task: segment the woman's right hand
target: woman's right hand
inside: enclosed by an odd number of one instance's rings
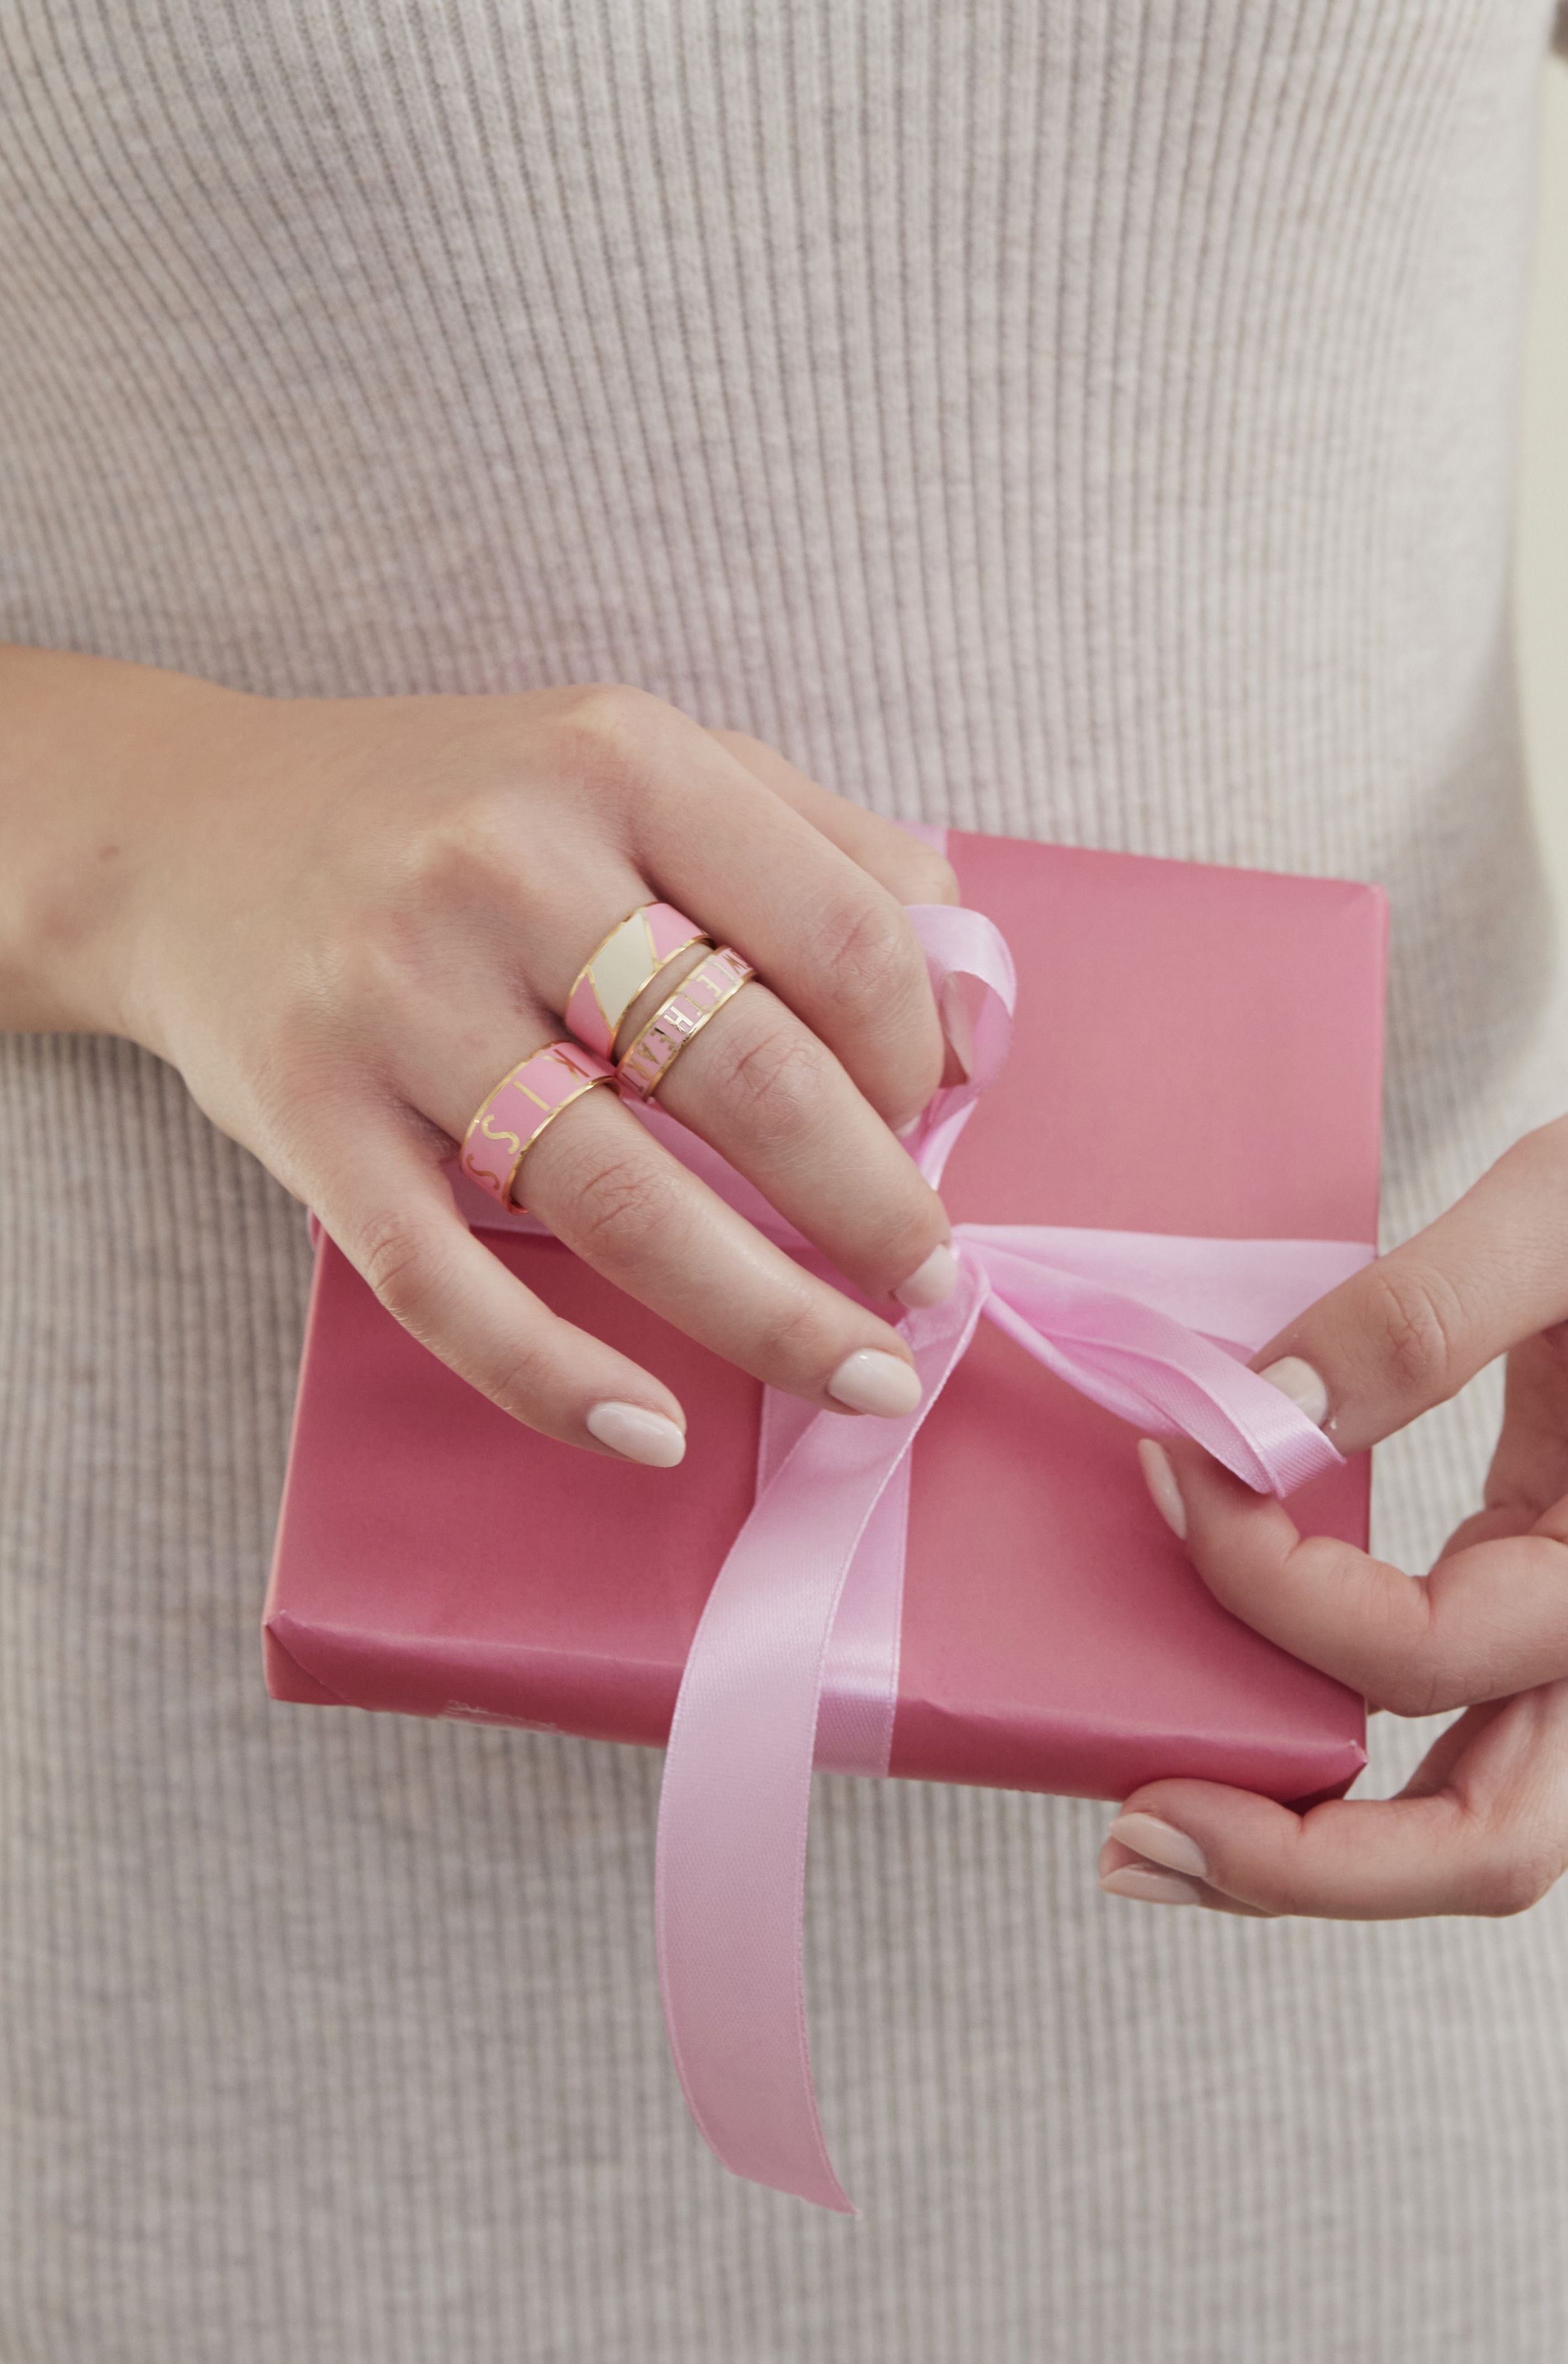
[[[660,1101],[745,1174],[867,1296],[937,1302],[954,1275],[943,1208],[895,1136],[939,1082],[944,1049],[921,953],[902,904],[956,898],[948,865],[910,835],[829,795],[759,742],[707,731],[655,697],[614,686],[503,696],[272,700],[103,661],[14,651],[5,660],[28,762],[0,751],[0,798],[49,788],[50,828],[28,820],[0,969],[26,978],[7,1020],[126,1033],[175,1064],[204,1110],[309,1205],[397,1320],[505,1410],[553,1438],[667,1466],[684,1451],[683,1410],[658,1377],[551,1312],[466,1230],[441,1170],[485,1094],[528,1053],[564,1034],[561,1013],[583,961],[628,911],[661,898],[744,953],[762,976],[714,1017],[672,1067]],[[662,1149],[612,1091],[594,1090],[563,1110],[528,1153],[517,1193],[584,1260],[701,1343],[759,1378],[828,1410],[902,1413],[919,1398],[908,1347],[889,1322],[803,1269]],[[695,953],[639,997],[619,1045],[670,991]]]

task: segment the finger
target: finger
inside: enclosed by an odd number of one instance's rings
[[[1392,1919],[1437,1914],[1508,1914],[1537,1902],[1568,1864],[1568,1686],[1554,1683],[1470,1717],[1441,1786],[1382,1801],[1329,1801],[1301,1814],[1246,1791],[1197,1781],[1170,1780],[1147,1784],[1127,1799],[1111,1827],[1111,1839],[1140,1860],[1162,1866],[1178,1857],[1193,1884],[1262,1912],[1354,1919]]]
[[[1398,1794],[1405,1799],[1436,1795],[1453,1786],[1474,1787],[1464,1782],[1464,1759],[1471,1757],[1473,1771],[1479,1761],[1475,1745],[1490,1723],[1507,1712],[1512,1702],[1505,1699],[1476,1703],[1453,1718],[1443,1729]]]
[[[450,1144],[381,1102],[352,1110],[352,1160],[342,1155],[344,1107],[339,1098],[333,1109],[333,1140],[307,1159],[307,1195],[329,1234],[402,1325],[462,1377],[523,1423],[566,1444],[655,1466],[673,1466],[684,1455],[685,1418],[678,1399],[662,1382],[608,1344],[555,1314],[473,1235],[456,1210],[439,1165]]]
[[[522,1186],[527,1203],[567,1245],[606,1277],[715,1353],[762,1380],[826,1408],[901,1415],[914,1409],[921,1395],[909,1349],[896,1330],[802,1267],[659,1144],[612,1092],[590,1093],[544,1132],[525,1161]]]
[[[905,904],[961,902],[957,875],[945,857],[910,831],[823,787],[765,742],[740,731],[715,730],[708,734],[758,779]]]
[[[1527,1524],[1568,1493],[1568,1332],[1560,1326],[1523,1340],[1507,1357],[1503,1422],[1484,1489],[1485,1516],[1513,1516]]]
[[[659,1143],[611,1090],[598,1087],[564,1106],[528,1147],[514,1184],[514,1196],[595,1270],[710,1350],[763,1381],[832,1410],[904,1415],[920,1400],[911,1354],[898,1331],[797,1264]],[[485,1092],[465,1076],[470,1034],[453,1030],[455,1048],[427,1029],[401,1041],[397,1087],[454,1143],[462,1140]],[[498,1009],[490,1014],[494,1043],[511,1039],[514,1066],[529,1047],[515,1042],[516,1022]],[[475,1052],[472,1070],[493,1081],[506,1054],[493,1048]],[[469,1028],[484,1031],[471,1011]]]
[[[895,1129],[912,1120],[927,1103],[942,1073],[944,1045],[922,949],[897,898],[695,724],[660,700],[619,689],[584,699],[560,723],[562,764],[573,775],[594,778],[617,818],[627,856],[658,893],[743,953],[783,1000],[833,1050],[871,1104]]]
[[[1221,1605],[1277,1645],[1396,1712],[1415,1716],[1505,1696],[1568,1674],[1568,1503],[1554,1504],[1525,1532],[1453,1547],[1420,1579],[1335,1537],[1300,1535],[1283,1503],[1254,1492],[1194,1444],[1154,1445],[1146,1439],[1139,1449],[1158,1500],[1168,1478],[1174,1497],[1162,1506],[1180,1518],[1192,1564]]]
[[[1354,1453],[1403,1427],[1425,1410],[1444,1401],[1509,1346],[1568,1318],[1568,1119],[1560,1119],[1516,1143],[1462,1199],[1414,1238],[1340,1286],[1284,1329],[1252,1360],[1310,1409],[1342,1452]]]
[[[951,1293],[959,1275],[943,1204],[894,1135],[858,1090],[832,1053],[763,987],[753,982],[737,994],[682,1051],[659,1090],[659,1104],[716,1148],[858,1287],[871,1296],[896,1295],[906,1305],[934,1305]]]

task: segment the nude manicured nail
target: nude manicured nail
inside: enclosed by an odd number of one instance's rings
[[[1207,1865],[1202,1850],[1189,1835],[1157,1816],[1136,1811],[1119,1815],[1110,1825],[1108,1835],[1155,1864],[1198,1879],[1207,1879]]]
[[[620,1401],[609,1400],[595,1405],[586,1413],[584,1424],[595,1439],[632,1462],[656,1467],[673,1467],[684,1459],[686,1439],[675,1422],[658,1412]]]
[[[1328,1389],[1319,1374],[1301,1357],[1288,1356],[1275,1361],[1258,1374],[1297,1404],[1316,1425],[1321,1426],[1329,1410]]]
[[[1200,1902],[1200,1891],[1192,1881],[1173,1872],[1129,1865],[1102,1877],[1099,1884],[1103,1893],[1169,1905],[1191,1905]]]
[[[959,1276],[958,1258],[950,1244],[942,1243],[936,1247],[893,1293],[899,1301],[912,1309],[930,1308],[943,1302],[953,1293]]]
[[[848,1355],[828,1382],[828,1393],[851,1411],[888,1417],[902,1417],[915,1411],[922,1398],[921,1384],[913,1366],[885,1351],[863,1349]]]
[[[1172,1464],[1162,1447],[1155,1440],[1145,1438],[1138,1441],[1138,1455],[1148,1489],[1156,1507],[1178,1539],[1185,1540],[1186,1514]]]

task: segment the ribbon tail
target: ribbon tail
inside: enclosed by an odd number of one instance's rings
[[[896,1709],[911,1455],[903,1455],[872,1511],[844,1580],[825,1659],[816,1734],[815,1768],[873,1778],[886,1778]],[[758,1500],[817,1415],[808,1403],[768,1387],[763,1392],[755,1493]]]
[[[1161,1310],[1158,1306],[1062,1266],[997,1247],[994,1232],[988,1240],[964,1240],[964,1249],[987,1266],[993,1287],[986,1310],[1024,1349],[1089,1399],[1154,1435],[1187,1434],[1254,1489],[1283,1496],[1343,1462],[1334,1444],[1295,1404],[1240,1360],[1242,1351]],[[1293,1243],[1279,1243],[1279,1260],[1288,1267]],[[1302,1288],[1300,1304],[1312,1302],[1310,1287]]]
[[[720,1569],[692,1644],[673,1720],[660,1803],[655,1906],[661,1985],[670,2045],[689,2109],[710,2147],[731,2171],[841,2213],[855,2213],[827,2154],[813,2088],[805,2016],[803,1941],[806,1855],[812,1763],[829,1638],[849,1570],[873,1512],[972,1337],[989,1288],[984,1270],[965,1258],[959,1288],[946,1305],[908,1318],[905,1326],[923,1384],[922,1405],[903,1422],[818,1414],[773,1476]]]
[[[818,1712],[814,1759],[816,1768],[871,1778],[887,1777],[896,1713],[912,1455],[902,1455],[868,1520],[843,1585],[829,1639]]]

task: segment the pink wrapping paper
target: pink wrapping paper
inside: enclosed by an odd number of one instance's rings
[[[661,1372],[685,1403],[692,1444],[679,1471],[650,1472],[578,1455],[521,1432],[396,1328],[330,1243],[321,1243],[265,1629],[269,1689],[279,1698],[521,1724],[656,1745],[665,1738],[684,1659],[706,1592],[753,1500],[761,1389],[608,1288],[553,1242],[492,1232],[490,1245],[551,1304]],[[966,899],[1003,928],[1020,972],[1013,1056],[953,1153],[943,1191],[955,1220],[1277,1239],[1375,1240],[1384,899],[1361,886],[957,835],[949,842]],[[915,1447],[893,1774],[1118,1798],[1142,1780],[1176,1772],[1238,1782],[1295,1801],[1342,1789],[1363,1762],[1362,1703],[1236,1622],[1214,1603],[1150,1506],[1136,1468],[1134,1433],[984,1324]],[[1362,1459],[1292,1497],[1301,1524],[1364,1542],[1369,1472]]]

